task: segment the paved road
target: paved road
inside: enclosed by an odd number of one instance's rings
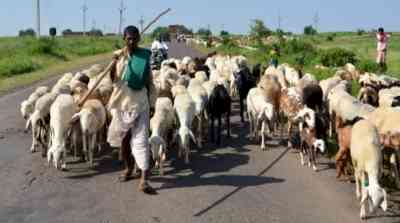
[[[116,160],[115,154],[107,151],[97,159],[95,169],[89,170],[85,164],[71,164],[69,172],[60,172],[46,166],[45,161],[37,154],[29,154],[30,136],[22,132],[24,124],[19,115],[17,104],[31,92],[32,87],[0,98],[0,139],[0,222],[144,222],[239,222],[295,222],[299,223],[318,222],[332,223],[341,222],[358,222],[359,205],[355,198],[353,184],[336,181],[332,163],[326,160],[321,160],[321,171],[316,173],[309,168],[299,166],[298,155],[277,144],[276,138],[270,141],[270,150],[264,152],[255,144],[247,140],[248,126],[241,126],[236,112],[238,107],[235,103],[231,139],[223,138],[223,144],[220,148],[208,143],[205,149],[199,151],[193,150],[190,165],[185,165],[171,156],[165,177],[152,176],[152,185],[158,189],[158,195],[152,196],[145,195],[137,191],[137,179],[123,184],[115,181],[122,167]],[[399,207],[399,192],[390,192],[390,212],[386,213],[378,212],[377,216],[367,222],[400,222]],[[181,45],[172,44],[170,54],[176,57],[195,52]]]

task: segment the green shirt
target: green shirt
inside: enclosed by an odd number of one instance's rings
[[[130,55],[122,80],[127,81],[129,87],[134,90],[140,90],[144,87],[145,87],[148,81],[150,73],[150,63],[151,51],[147,49],[143,48],[137,48],[132,55]]]

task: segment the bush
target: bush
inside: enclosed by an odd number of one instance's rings
[[[334,35],[328,35],[327,37],[327,41],[333,41],[334,39]]]
[[[57,53],[57,43],[54,39],[46,38],[40,38],[39,40],[33,39],[31,41],[30,46],[29,44],[30,53],[33,55],[47,54],[48,55],[56,55]]]
[[[345,49],[339,48],[330,48],[332,49],[321,50],[319,54],[319,59],[321,63],[325,66],[330,67],[336,67],[343,66],[347,63],[350,63],[355,64],[357,61],[355,53],[351,51]]]
[[[49,34],[51,37],[55,37],[57,35],[57,31],[55,27],[51,27],[49,30]]]
[[[357,30],[357,35],[361,36],[362,35],[366,32],[364,31],[366,30],[360,29]]]
[[[313,35],[317,34],[317,30],[311,25],[307,25],[309,26],[305,26],[304,29],[304,34],[307,35]]]
[[[378,64],[372,60],[368,59],[364,59],[358,62],[357,65],[358,69],[362,72],[365,72],[378,73],[380,68]]]
[[[34,63],[30,56],[22,55],[16,55],[16,56],[5,58],[0,60],[0,78],[9,77],[13,76],[13,75],[31,72],[41,67],[38,64]]]

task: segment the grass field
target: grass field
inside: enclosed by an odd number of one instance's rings
[[[5,37],[0,37],[0,94],[4,94],[10,90],[19,87],[28,85],[36,81],[48,78],[53,75],[58,74],[65,73],[75,69],[78,67],[87,66],[100,61],[105,61],[112,57],[111,52],[124,45],[120,37],[71,37],[67,38],[59,37],[55,39],[43,39],[39,41],[33,38]],[[150,44],[151,39],[145,36],[141,44],[146,45]]]

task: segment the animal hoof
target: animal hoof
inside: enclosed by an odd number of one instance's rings
[[[312,164],[311,166],[311,163],[308,163],[308,167],[311,168]]]
[[[66,164],[62,164],[61,169],[61,171],[67,171],[67,165]]]
[[[313,166],[313,170],[316,172],[318,172],[318,168],[315,166]]]

